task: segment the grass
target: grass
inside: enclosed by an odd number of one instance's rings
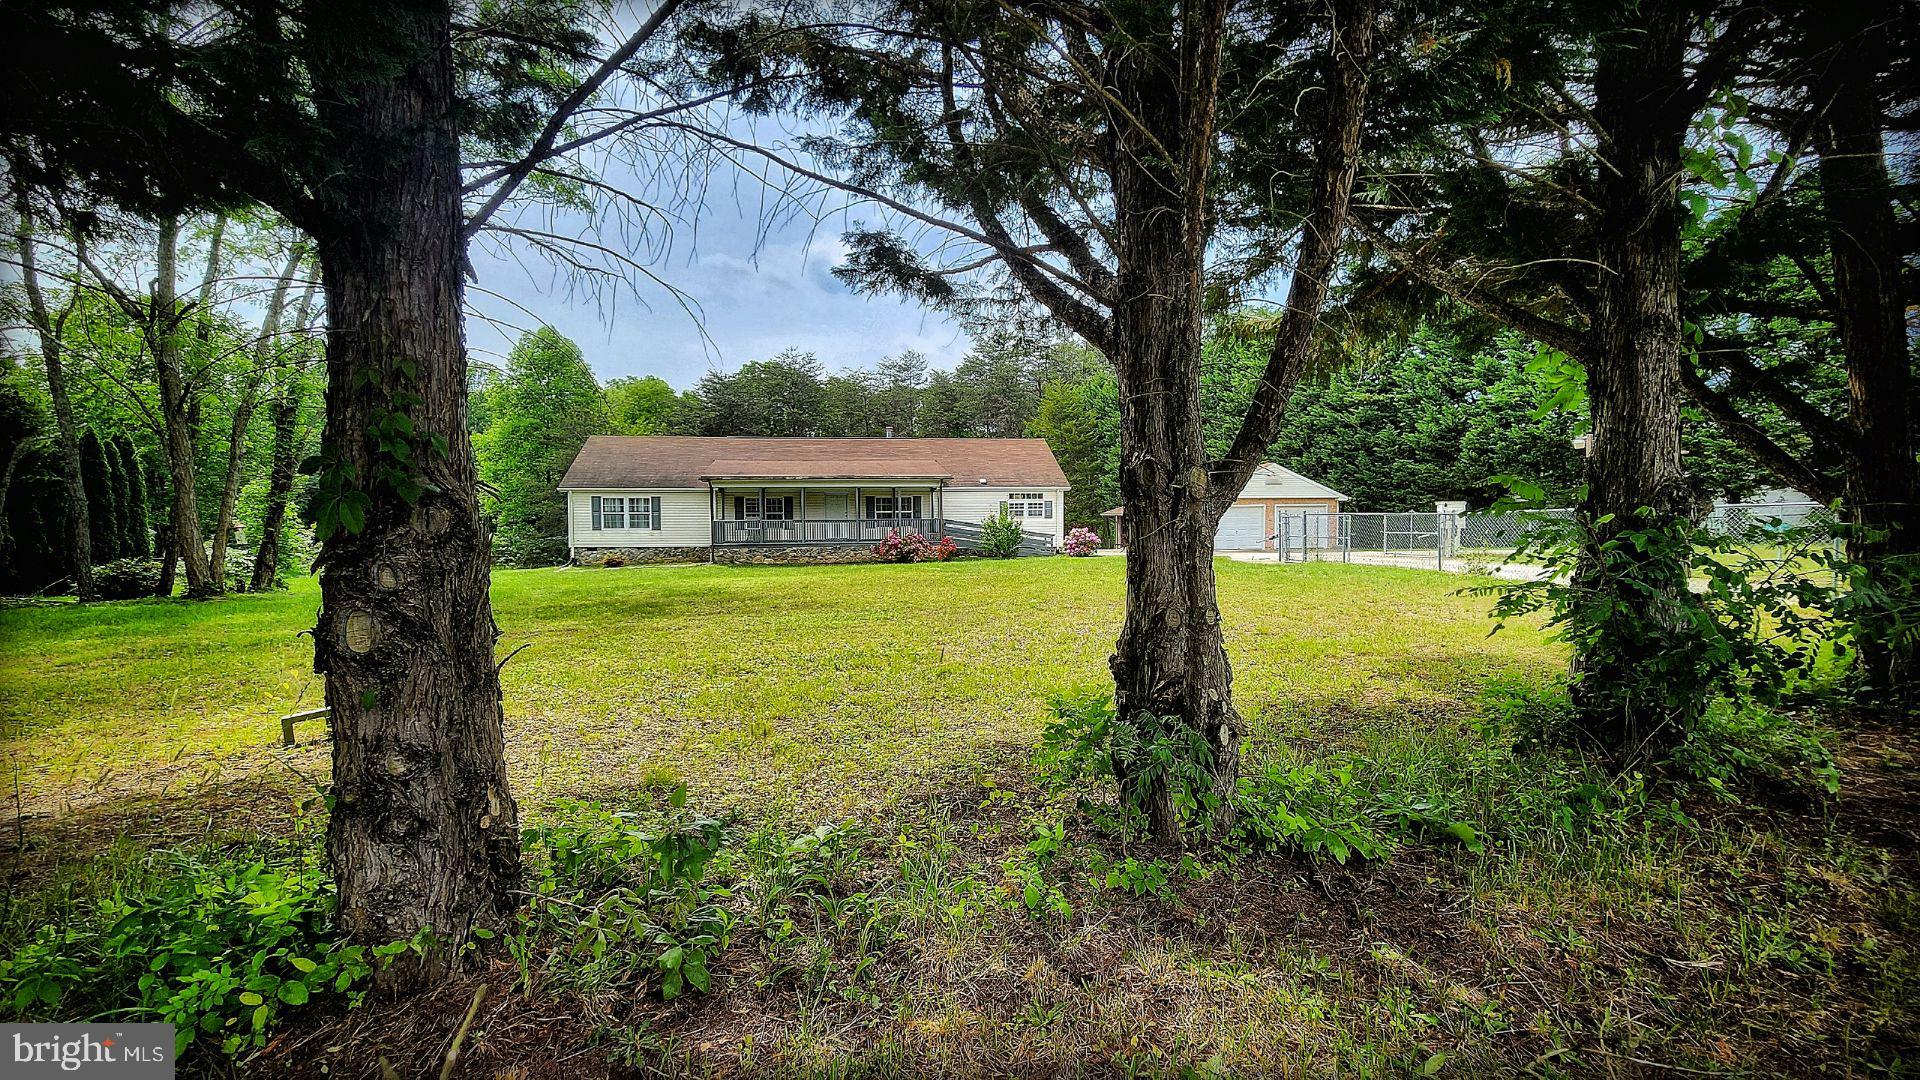
[[[787,805],[804,818],[883,806],[934,777],[962,776],[1003,763],[1007,746],[1030,746],[1051,691],[1101,683],[1123,606],[1119,561],[1053,559],[904,566],[499,571],[493,591],[503,653],[527,645],[502,671],[514,780],[524,800],[618,792],[684,779],[698,798],[761,807]],[[299,784],[290,768],[318,779],[327,764],[320,749],[280,755],[278,716],[320,704],[307,639],[319,598],[305,579],[288,592],[197,605],[180,601],[0,608],[0,744],[29,813],[87,818],[197,800],[250,783]],[[1461,578],[1380,568],[1221,564],[1220,590],[1239,702],[1255,739],[1361,737],[1467,714],[1488,679],[1547,681],[1564,661],[1559,649],[1523,632],[1488,637],[1483,601],[1454,595]],[[1329,719],[1371,717],[1367,726]]]
[[[917,566],[506,571],[495,576],[502,652],[531,642],[503,671],[513,778],[530,822],[564,820],[579,797],[655,819],[682,815],[662,793],[686,784],[690,808],[738,815],[706,885],[735,919],[709,994],[660,1001],[656,958],[642,939],[600,936],[616,895],[559,890],[494,967],[403,1007],[313,1012],[249,1063],[260,1074],[378,1075],[383,1054],[405,1075],[429,1075],[480,983],[491,988],[462,1065],[471,1075],[598,1076],[632,1063],[649,1075],[1445,1075],[1691,1072],[1903,1074],[1920,1058],[1920,893],[1915,884],[1914,737],[1867,727],[1829,738],[1841,763],[1840,796],[1746,782],[1737,803],[1683,787],[1612,781],[1567,756],[1518,751],[1488,721],[1522,719],[1565,676],[1565,651],[1524,626],[1490,637],[1485,599],[1460,596],[1461,576],[1364,566],[1217,564],[1238,704],[1249,725],[1248,769],[1291,768],[1302,814],[1331,806],[1379,835],[1385,855],[1344,865],[1292,851],[1175,858],[1101,827],[1102,786],[1046,791],[1029,761],[1054,689],[1099,684],[1122,606],[1119,560],[1050,560]],[[223,853],[325,774],[323,747],[276,751],[277,714],[313,704],[304,638],[316,597],[306,582],[288,594],[221,601],[0,609],[0,714],[23,794],[29,887],[0,920],[0,943],[140,879],[143,846],[206,834]],[[1478,851],[1425,831],[1413,818],[1471,823]],[[556,873],[536,844],[530,866],[541,882]]]

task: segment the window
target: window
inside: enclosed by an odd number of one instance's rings
[[[661,526],[661,506],[659,497],[619,497],[594,495],[590,498],[591,529],[598,531],[630,529],[643,530],[659,530]]]
[[[1032,492],[1018,492],[1009,494],[1007,506],[1010,517],[1021,518],[1050,519],[1052,515],[1052,503],[1045,499],[1044,493]]]
[[[902,495],[897,500],[892,496],[869,496],[865,498],[867,518],[873,520],[897,520],[921,517],[923,495]]]
[[[764,513],[760,497],[736,497],[737,517],[741,520],[791,520],[794,516],[794,498],[790,496],[770,497],[765,500]]]

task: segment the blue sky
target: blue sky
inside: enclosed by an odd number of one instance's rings
[[[741,170],[722,162],[701,176],[698,194],[679,197],[685,204],[671,225],[640,234],[631,229],[602,229],[599,241],[631,257],[681,293],[697,312],[698,319],[662,285],[644,281],[636,288],[586,290],[518,243],[482,242],[471,249],[478,286],[469,290],[469,307],[517,327],[546,321],[577,342],[601,381],[625,375],[658,375],[683,390],[714,368],[729,370],[790,348],[813,352],[829,370],[870,366],[882,357],[917,348],[938,368],[956,364],[969,347],[964,331],[942,315],[898,298],[855,294],[830,274],[842,255],[841,233],[854,223],[879,224],[880,213],[833,196],[818,197],[806,210],[769,221],[767,188]],[[687,173],[648,178],[619,162],[600,162],[600,177],[638,193],[690,187]],[[468,336],[476,361],[498,363],[510,347],[513,332],[471,317]],[[563,215],[551,230],[571,234],[584,226],[580,215]],[[778,143],[793,137],[782,124],[759,121]],[[752,131],[747,121],[738,121],[734,128],[744,138]]]

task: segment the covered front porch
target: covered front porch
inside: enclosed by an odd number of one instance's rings
[[[945,534],[943,519],[943,486],[939,480],[908,478],[896,484],[826,480],[769,484],[747,478],[711,479],[712,541],[715,546],[748,545],[872,545],[894,530],[937,538]]]

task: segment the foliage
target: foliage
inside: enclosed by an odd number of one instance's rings
[[[1124,794],[1144,793],[1156,777],[1164,777],[1180,819],[1202,827],[1211,820],[1217,801],[1209,768],[1213,755],[1204,735],[1174,718],[1139,717],[1136,721],[1117,716],[1109,691],[1078,691],[1053,695],[1049,700],[1050,715],[1034,758],[1037,775],[1045,786],[1059,791],[1089,782],[1118,782]],[[1129,833],[1143,820],[1146,808],[1123,799],[1119,818],[1108,823]],[[1081,798],[1081,809],[1093,809],[1095,804]]]
[[[360,985],[380,958],[408,948],[407,942],[371,949],[341,942],[332,933],[334,894],[317,837],[307,833],[251,849],[154,851],[107,894],[78,903],[38,929],[0,962],[0,1011],[15,1020],[81,1019],[110,1014],[177,1025],[180,1050],[199,1045],[234,1054],[261,1047],[287,1012],[331,995],[356,1004]]]
[[[153,596],[162,572],[161,562],[152,559],[136,558],[123,558],[94,567],[95,586],[102,600],[121,600]]]
[[[910,563],[951,560],[957,554],[958,548],[950,538],[942,537],[937,543],[917,532],[902,533],[896,529],[891,529],[885,538],[872,548],[872,553],[879,562]]]
[[[1570,529],[1534,530],[1516,556],[1547,568],[1537,579],[1476,586],[1472,592],[1495,597],[1496,630],[1516,618],[1545,612],[1548,625],[1596,670],[1609,672],[1605,680],[1575,677],[1575,691],[1613,704],[1595,711],[1637,717],[1650,743],[1631,751],[1656,754],[1681,742],[1717,698],[1775,703],[1810,672],[1820,652],[1836,598],[1830,574],[1808,572],[1826,546],[1803,531],[1786,530],[1773,537],[1782,555],[1743,546],[1738,539],[1679,520],[1663,523],[1646,519],[1588,521],[1577,515]],[[1580,729],[1575,713],[1566,714],[1573,725],[1554,736],[1560,741],[1608,740]],[[1689,575],[1704,584],[1697,594],[1688,587]]]
[[[566,499],[556,486],[588,437],[609,430],[605,400],[578,347],[549,326],[522,336],[509,357],[504,374],[482,389],[494,421],[474,439],[481,480],[492,489],[490,505],[496,550],[507,562],[524,565],[552,565],[566,557]]]
[[[673,427],[680,398],[665,380],[655,376],[630,376],[608,380],[603,391],[612,433],[633,436],[665,435],[674,433]]]
[[[687,813],[685,787],[671,791],[665,812],[655,815],[613,810],[600,803],[563,800],[556,804],[551,822],[524,830],[524,842],[532,872],[532,899],[520,933],[509,944],[529,975],[532,949],[549,949],[549,962],[581,985],[611,986],[658,975],[661,996],[670,1001],[690,988],[703,993],[711,989],[710,963],[726,950],[734,918],[724,905],[730,891],[708,880],[708,867],[729,843],[727,823]]]
[[[1017,555],[1025,535],[1022,525],[1005,510],[982,522],[980,541],[982,551],[989,556],[1004,559]]]
[[[1065,554],[1075,557],[1084,557],[1094,555],[1100,547],[1100,537],[1091,530],[1084,527],[1076,527],[1067,533],[1063,541],[1063,550]]]
[[[1734,800],[1737,787],[1762,782],[1787,787],[1813,787],[1829,795],[1839,792],[1839,771],[1819,731],[1803,719],[1752,700],[1719,700],[1714,701],[1672,756],[1672,763],[1680,774],[1702,784],[1724,799]]]

